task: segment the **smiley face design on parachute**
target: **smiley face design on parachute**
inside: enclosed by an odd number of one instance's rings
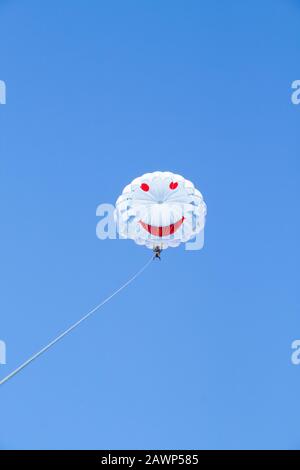
[[[204,228],[206,211],[206,207],[201,194],[190,181],[185,179],[181,176],[170,172],[155,172],[146,174],[134,180],[124,188],[122,195],[117,199],[115,217],[121,238],[129,238],[150,248],[158,244],[164,248],[171,246],[176,246],[191,239]]]

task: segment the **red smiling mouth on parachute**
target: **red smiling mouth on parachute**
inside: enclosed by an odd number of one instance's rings
[[[169,226],[153,226],[149,224],[144,223],[141,219],[140,223],[144,229],[154,236],[161,237],[168,236],[175,233],[183,223],[186,217],[182,217],[181,219],[174,224],[170,224]]]

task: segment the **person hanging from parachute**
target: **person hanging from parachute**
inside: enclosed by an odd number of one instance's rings
[[[65,330],[0,381],[0,385],[2,385],[51,348],[86,320],[141,275],[150,265],[153,260],[161,258],[161,252],[169,247],[175,247],[192,239],[204,229],[206,213],[206,205],[201,194],[190,181],[180,175],[169,172],[157,172],[147,173],[133,180],[130,184],[126,186],[116,202],[114,214],[117,228],[120,238],[131,239],[139,245],[143,245],[153,250],[153,254],[143,267],[127,281],[91,310]]]
[[[153,253],[154,253],[153,259],[159,259],[161,262],[161,255],[160,257],[162,250],[159,246],[155,246],[153,249]]]

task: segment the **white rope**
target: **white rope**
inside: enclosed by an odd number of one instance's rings
[[[124,289],[143,273],[153,260],[152,255],[151,258],[136,274],[134,274],[131,278],[104,300],[91,310],[75,323],[66,330],[60,334],[43,348],[33,355],[12,372],[0,381],[0,385],[2,385],[18,373],[36,359],[48,350],[82,323],[119,293]]]

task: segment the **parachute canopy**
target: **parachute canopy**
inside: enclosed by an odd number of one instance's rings
[[[193,238],[204,229],[206,214],[207,210],[201,193],[194,187],[193,183],[180,175],[169,172],[157,172],[147,173],[133,180],[130,184],[126,186],[116,202],[115,217],[118,231],[121,238],[129,238],[140,244],[152,249],[156,246],[163,248],[174,247]]]

